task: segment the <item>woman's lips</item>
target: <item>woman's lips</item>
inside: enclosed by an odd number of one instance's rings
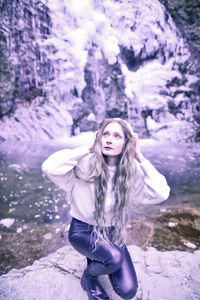
[[[112,148],[110,147],[104,147],[105,150],[112,150]]]

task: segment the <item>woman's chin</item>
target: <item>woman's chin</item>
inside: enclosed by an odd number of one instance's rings
[[[111,150],[105,150],[101,152],[104,154],[102,155],[107,156],[116,156],[114,155],[113,154]]]

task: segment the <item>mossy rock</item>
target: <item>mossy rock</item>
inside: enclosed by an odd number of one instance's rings
[[[179,208],[173,209],[168,208],[168,209],[165,213],[158,211],[153,215],[147,216],[143,222],[148,228],[152,228],[147,234],[147,230],[140,230],[139,235],[143,237],[144,243],[139,245],[144,248],[147,246],[151,246],[161,251],[172,250],[180,250],[192,252],[195,250],[200,249],[200,213],[198,209],[190,208]],[[135,241],[138,246],[139,240],[139,239]],[[132,229],[134,232],[134,223]],[[137,236],[135,234],[135,239]],[[134,236],[134,233],[131,234]],[[134,243],[134,240],[131,241]]]

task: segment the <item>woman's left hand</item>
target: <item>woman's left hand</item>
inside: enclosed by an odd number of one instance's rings
[[[132,138],[135,152],[135,156],[136,158],[140,163],[145,159],[142,153],[141,152],[140,146],[139,137],[137,133],[133,133]]]

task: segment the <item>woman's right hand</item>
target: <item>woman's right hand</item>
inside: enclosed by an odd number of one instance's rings
[[[92,132],[90,137],[88,137],[87,146],[89,150],[89,151],[93,151],[92,150],[94,146],[97,134],[98,131],[94,132]]]

